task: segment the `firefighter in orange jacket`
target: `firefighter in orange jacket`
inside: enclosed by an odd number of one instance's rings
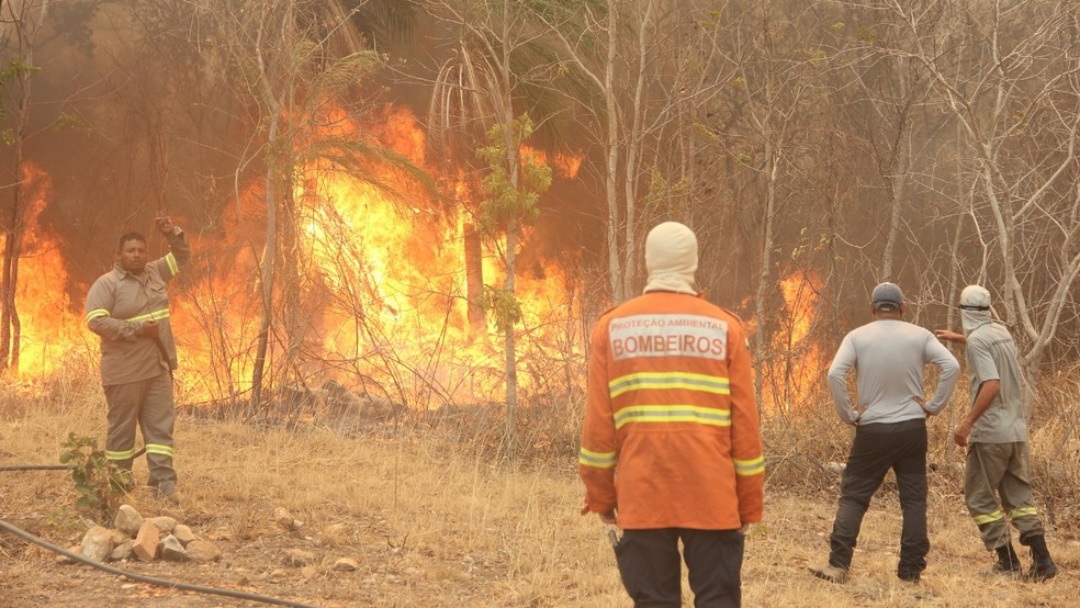
[[[736,607],[741,604],[741,571],[745,534],[749,524],[762,520],[764,465],[759,422],[753,392],[751,364],[741,321],[734,315],[702,299],[696,290],[697,242],[694,233],[681,223],[665,222],[651,229],[646,241],[646,264],[650,278],[643,294],[608,311],[599,319],[591,338],[587,404],[578,468],[587,491],[583,513],[596,512],[605,523],[618,525],[624,532],[615,549],[620,575],[636,606],[681,606],[680,538],[696,608]]]

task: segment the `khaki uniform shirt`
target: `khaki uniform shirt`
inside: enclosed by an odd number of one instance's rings
[[[966,351],[969,377],[971,385],[970,393],[973,404],[983,381],[998,380],[1000,384],[1000,391],[990,406],[974,424],[969,439],[973,443],[1010,443],[1027,441],[1027,418],[1023,408],[1023,395],[1024,387],[1014,341],[1007,328],[998,323],[990,322],[976,328],[968,334]]]
[[[106,386],[130,383],[152,378],[166,370],[177,369],[176,349],[169,321],[169,307],[166,284],[179,273],[191,258],[191,249],[182,231],[167,236],[171,251],[165,256],[148,263],[140,276],[127,271],[117,263],[114,268],[97,279],[88,293],[86,307],[86,321],[90,330],[101,337],[101,383]],[[156,321],[160,324],[158,340],[143,336],[142,327],[146,321]]]

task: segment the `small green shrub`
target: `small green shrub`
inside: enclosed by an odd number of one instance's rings
[[[133,480],[130,472],[120,468],[106,458],[104,451],[97,448],[97,440],[90,437],[78,436],[72,431],[61,445],[64,450],[60,457],[61,463],[68,465],[79,497],[76,502],[76,507],[85,512],[97,523],[108,525],[113,519],[128,488],[133,485]]]

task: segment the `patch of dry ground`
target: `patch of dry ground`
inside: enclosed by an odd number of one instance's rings
[[[177,440],[177,463],[188,505],[171,513],[140,488],[130,499],[142,513],[168,512],[218,544],[226,557],[217,564],[123,563],[118,566],[140,574],[276,597],[319,607],[459,607],[600,608],[628,606],[602,526],[596,518],[578,516],[581,493],[572,453],[554,465],[513,468],[491,464],[431,431],[385,431],[347,438],[330,430],[257,430],[238,423],[180,421]],[[1080,573],[1080,543],[1070,530],[1055,530],[1049,542],[1064,573],[1045,585],[982,577],[993,561],[982,549],[957,490],[938,482],[930,502],[932,553],[922,584],[904,585],[893,576],[900,520],[894,491],[885,491],[874,503],[865,522],[850,582],[842,587],[811,578],[806,566],[825,559],[835,497],[828,488],[807,499],[791,491],[770,490],[765,521],[749,537],[744,572],[744,606],[950,606],[1075,606]],[[258,606],[263,604],[144,585],[79,565],[57,565],[52,554],[0,532],[0,606],[6,608],[139,606],[193,608]],[[87,526],[73,511],[75,494],[65,472],[0,473],[0,518],[66,548],[78,542]],[[91,408],[76,405],[53,412],[0,412],[0,465],[55,462],[58,447],[70,428],[92,436],[104,436],[104,416]],[[319,560],[310,578],[282,561],[285,549],[311,550]],[[273,510],[281,505],[305,523],[299,532],[286,531],[273,524]],[[330,566],[343,556],[360,562],[358,572],[336,572]]]

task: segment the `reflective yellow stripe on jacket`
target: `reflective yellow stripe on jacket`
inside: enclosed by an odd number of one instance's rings
[[[696,423],[711,426],[731,426],[731,412],[727,409],[719,409],[688,405],[641,405],[627,407],[617,411],[614,416],[616,430],[630,423],[672,423],[685,422]]]
[[[90,311],[86,316],[86,322],[88,323],[96,318],[110,316],[110,314],[108,310],[102,308],[98,308]]]
[[[174,255],[171,251],[165,255],[165,260],[172,276],[177,276],[180,272],[180,268]]]
[[[642,372],[621,376],[609,382],[609,393],[612,398],[634,390],[657,389],[670,389],[699,391],[713,394],[730,395],[730,383],[729,378],[709,375],[680,372]]]
[[[167,308],[125,319],[129,322],[146,321],[157,321],[169,318],[169,311]]]
[[[736,475],[743,476],[752,476],[764,473],[765,469],[763,456],[748,460],[744,460],[734,459],[734,462]]]
[[[614,468],[616,461],[616,452],[594,452],[582,447],[579,452],[579,463],[584,466],[606,469]]]
[[[730,382],[727,377],[681,372],[639,372],[618,377],[608,383],[609,394],[612,399],[630,392],[640,390],[674,390],[703,392],[713,395],[730,395]],[[617,430],[630,423],[661,423],[688,422],[714,426],[731,426],[731,414],[729,409],[720,409],[681,404],[670,405],[639,405],[622,408],[616,412],[614,418]]]

